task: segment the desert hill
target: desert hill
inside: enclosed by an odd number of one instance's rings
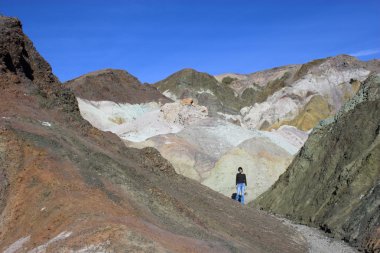
[[[110,69],[106,69],[89,73],[69,81],[65,82],[64,86],[71,88],[76,96],[82,99],[94,101],[102,101],[104,100],[113,101],[117,103],[127,103],[134,104],[139,103],[154,102],[165,103],[171,101],[171,100],[162,95],[160,92],[150,85],[142,85],[138,79],[127,72],[122,70]]]

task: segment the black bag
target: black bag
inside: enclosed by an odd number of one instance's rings
[[[233,193],[231,196],[231,199],[236,200],[236,197],[237,193]],[[238,196],[238,201],[241,202],[241,195]]]

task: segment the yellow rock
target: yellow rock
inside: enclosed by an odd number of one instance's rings
[[[283,125],[289,125],[294,126],[303,131],[307,131],[315,127],[318,122],[332,115],[332,112],[326,99],[319,95],[315,95],[317,96],[312,97],[301,112],[299,113],[297,117],[291,120],[286,120],[278,122],[269,127],[268,130],[273,129],[277,129]]]

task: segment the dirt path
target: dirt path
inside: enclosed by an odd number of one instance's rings
[[[357,253],[358,251],[350,246],[344,242],[333,238],[328,237],[321,231],[315,228],[313,228],[303,225],[295,224],[290,221],[285,219],[281,219],[283,223],[292,227],[302,234],[308,243],[309,247],[309,253],[333,253],[331,252],[338,253]]]

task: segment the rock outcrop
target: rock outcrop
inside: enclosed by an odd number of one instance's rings
[[[380,134],[380,75],[373,75],[366,80],[358,92],[334,117],[321,122],[319,126],[314,129],[304,146],[286,171],[272,187],[254,202],[262,208],[287,217],[302,223],[319,227],[336,237],[343,239],[353,245],[371,252],[378,252],[380,248],[379,228],[380,224]]]
[[[50,66],[39,54],[35,49],[32,42],[23,34],[21,23],[18,19],[11,19],[0,15],[0,88],[4,90],[8,90],[13,92],[17,96],[17,100],[30,99],[36,100],[42,107],[70,113],[63,114],[67,119],[67,121],[74,121],[80,119],[79,109],[74,95],[67,89],[62,88],[58,78],[53,74]],[[12,109],[9,105],[4,108],[9,111]]]
[[[304,239],[297,233],[274,218],[249,207],[243,208],[236,203],[195,182],[175,173],[173,167],[156,150],[149,148],[139,150],[126,147],[116,135],[99,131],[80,117],[74,94],[63,87],[50,71],[50,67],[42,58],[22,31],[20,21],[12,18],[0,17],[0,58],[1,62],[0,125],[0,251],[6,252],[236,252],[307,252]]]
[[[237,114],[242,107],[240,99],[235,96],[234,92],[230,87],[221,84],[212,76],[206,73],[199,72],[192,69],[184,69],[173,74],[165,79],[154,84],[162,93],[173,100],[177,100],[191,97],[200,105],[207,106],[210,116],[216,116],[218,111],[219,112],[230,114]]]
[[[11,19],[1,16],[0,17],[0,24],[2,28],[0,31],[0,53],[1,51],[0,60],[0,69],[2,84],[3,84],[9,80],[15,83],[19,83],[26,80],[32,82],[45,92],[49,92],[55,86],[50,84],[58,83],[58,80],[52,73],[50,65],[37,53],[31,41],[23,34],[20,21],[16,19]]]

